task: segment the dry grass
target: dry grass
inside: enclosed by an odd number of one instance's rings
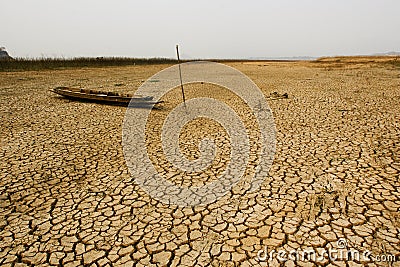
[[[59,58],[36,58],[32,59],[26,58],[18,58],[10,60],[0,60],[0,71],[30,71],[35,70],[58,69],[72,68],[93,67],[121,66],[138,65],[165,64],[171,64],[177,61],[173,59],[163,58],[135,58],[113,57],[108,57],[86,58],[82,57],[80,58],[73,58],[69,59]]]

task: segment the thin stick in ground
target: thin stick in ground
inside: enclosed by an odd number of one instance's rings
[[[178,62],[178,67],[179,71],[180,81],[181,88],[183,101],[186,108],[185,98],[184,89],[182,79],[181,67],[180,63],[179,48],[177,44],[176,46],[176,50]]]

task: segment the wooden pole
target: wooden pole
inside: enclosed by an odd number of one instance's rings
[[[177,44],[176,46],[176,50],[178,62],[179,73],[180,79],[181,88],[182,96],[185,107],[186,107],[185,98],[184,89],[182,80],[181,67],[180,63],[179,48]]]

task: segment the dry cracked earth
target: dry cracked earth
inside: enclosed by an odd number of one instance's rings
[[[122,144],[122,128],[126,107],[67,100],[48,91],[60,85],[131,93],[145,80],[168,65],[71,69],[0,73],[1,155],[0,170],[0,266],[400,266],[400,69],[382,59],[333,59],[316,62],[241,62],[229,64],[249,76],[262,90],[274,115],[277,132],[277,142],[275,158],[268,175],[259,190],[249,193],[245,183],[239,183],[222,198],[211,204],[184,208],[164,204],[151,197],[136,184],[126,165]],[[149,156],[158,172],[177,185],[188,186],[208,183],[218,178],[229,160],[230,147],[226,133],[219,123],[200,118],[185,126],[180,135],[180,149],[190,160],[199,157],[198,141],[205,137],[216,140],[217,153],[211,168],[199,175],[179,172],[169,164],[162,150],[159,137],[163,120],[173,107],[180,103],[179,87],[165,96],[163,109],[152,111],[147,134]],[[258,161],[257,130],[250,113],[243,104],[226,90],[205,84],[193,84],[186,87],[188,99],[208,95],[233,106],[246,126],[252,146],[246,175],[251,176]],[[288,98],[277,99],[273,92],[288,93]],[[360,251],[360,257],[348,256],[349,251]],[[312,250],[317,254],[315,258],[302,252]],[[371,252],[369,258],[362,256],[365,251]],[[325,252],[339,252],[330,257]]]

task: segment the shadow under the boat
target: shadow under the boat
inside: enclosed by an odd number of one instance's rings
[[[88,99],[82,99],[73,97],[61,96],[55,96],[56,98],[68,100],[68,102],[73,102],[90,103],[94,103],[104,105],[112,106],[116,106],[130,108],[154,109],[159,110],[163,109],[163,107],[159,105],[161,104],[165,101],[160,101],[157,103],[136,102],[125,103],[109,101],[104,101]]]

